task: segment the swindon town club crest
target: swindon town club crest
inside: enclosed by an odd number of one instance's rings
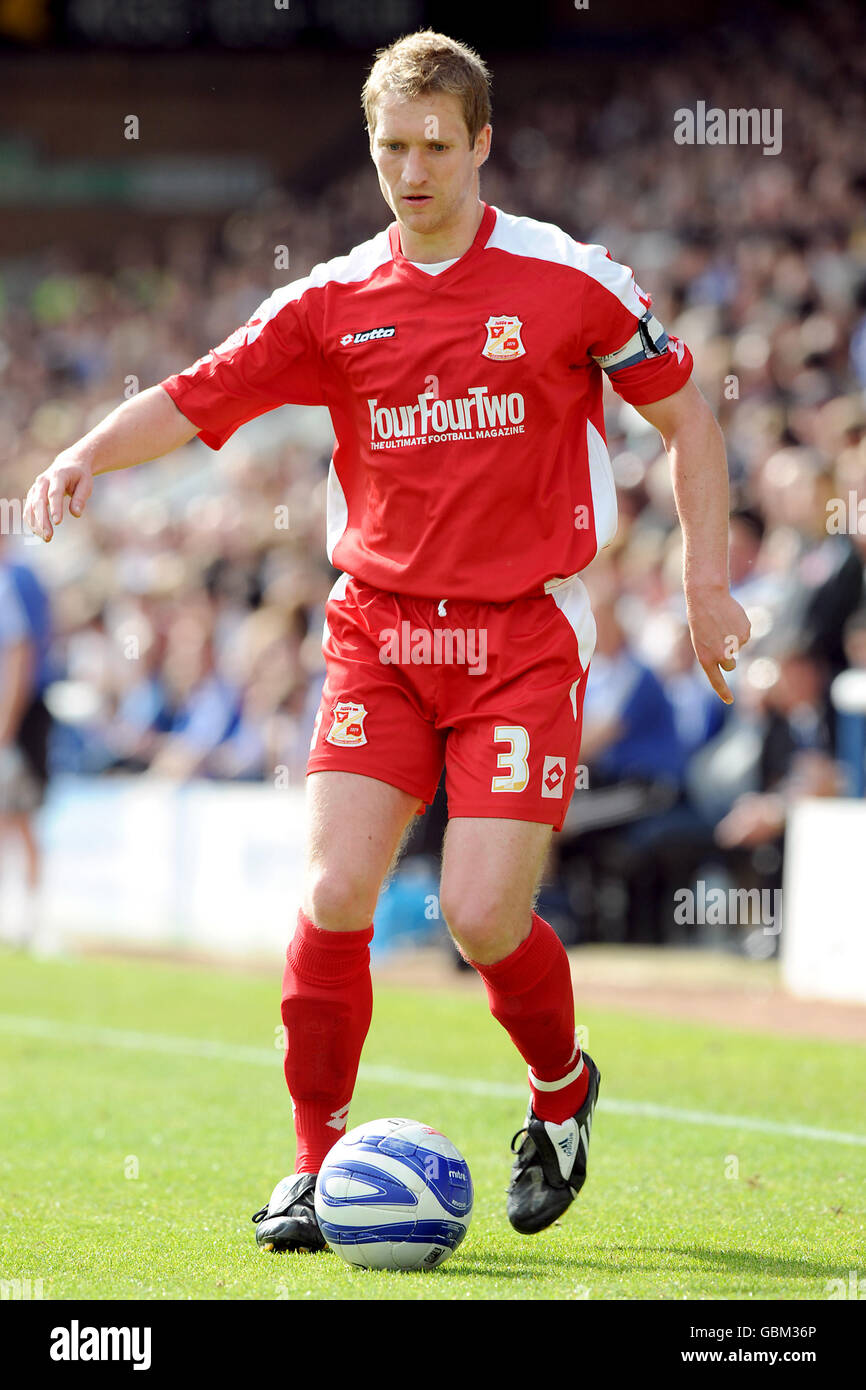
[[[346,701],[339,701],[334,705],[332,723],[331,727],[326,737],[328,741],[337,746],[359,746],[367,743],[364,727],[364,721],[368,712],[363,704]]]
[[[488,318],[485,327],[488,335],[481,354],[493,360],[509,360],[525,354],[525,348],[521,339],[520,332],[523,325],[519,319],[513,316],[502,315]]]

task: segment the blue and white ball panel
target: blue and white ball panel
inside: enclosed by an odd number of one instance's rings
[[[369,1267],[398,1269],[431,1268],[445,1260],[464,1238],[471,1218],[474,1196],[471,1176],[462,1154],[444,1135],[420,1123],[404,1119],[387,1119],[354,1128],[330,1151],[318,1177],[315,1198],[317,1220],[327,1240],[348,1262]]]

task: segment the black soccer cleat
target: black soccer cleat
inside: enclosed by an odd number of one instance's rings
[[[327,1243],[318,1225],[313,1203],[317,1174],[292,1174],[280,1181],[273,1192],[268,1204],[250,1218],[257,1226],[256,1241],[263,1249],[274,1252],[316,1252],[327,1248]]]
[[[521,1234],[534,1234],[551,1225],[568,1207],[584,1184],[587,1174],[588,1149],[593,1115],[600,1086],[600,1072],[589,1055],[584,1051],[582,1055],[589,1072],[589,1086],[584,1104],[575,1116],[560,1125],[540,1120],[529,1105],[525,1127],[512,1138],[511,1149],[515,1153],[515,1144],[521,1135],[525,1136],[513,1164],[507,1202],[507,1214],[512,1227]]]

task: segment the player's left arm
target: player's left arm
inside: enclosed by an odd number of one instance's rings
[[[723,435],[710,407],[691,378],[677,392],[661,400],[633,407],[660,432],[671,463],[675,501],[682,528],[684,550],[683,577],[689,627],[696,656],[714,690],[727,705],[734,699],[721,672],[734,670],[739,649],[750,639],[750,623],[742,607],[729,593],[728,546],[729,487]]]
[[[729,592],[728,547],[728,479],[723,437],[711,409],[691,379],[693,360],[686,343],[668,334],[653,312],[652,298],[636,284],[631,268],[613,260],[603,246],[584,246],[579,257],[585,273],[581,283],[579,340],[590,358],[606,374],[614,390],[660,432],[672,465],[675,499],[684,537],[684,583],[690,633],[695,653],[713,689],[728,705],[734,699],[721,672],[735,669],[737,652],[751,634],[748,618]]]

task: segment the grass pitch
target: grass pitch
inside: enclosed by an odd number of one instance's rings
[[[413,991],[380,985],[349,1125],[391,1114],[414,1117],[446,1132],[468,1158],[476,1189],[475,1213],[467,1239],[446,1264],[426,1274],[353,1270],[336,1255],[276,1257],[256,1248],[250,1216],[292,1165],[292,1132],[279,1051],[279,962],[270,981],[224,971],[110,959],[37,962],[7,951],[0,954],[0,1280],[40,1280],[45,1299],[827,1299],[835,1281],[866,1273],[866,1047],[776,1038],[594,1009],[580,1000],[579,1013],[603,1076],[586,1186],[561,1223],[536,1238],[513,1233],[504,1212],[511,1135],[524,1123],[526,1069],[487,1009],[483,989]]]

